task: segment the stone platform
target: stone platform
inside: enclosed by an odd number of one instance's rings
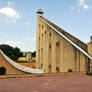
[[[8,79],[0,79],[0,92],[92,92],[92,76],[84,75],[80,74],[82,75],[78,75],[64,76],[55,76],[45,77],[47,76],[41,77],[28,78]]]

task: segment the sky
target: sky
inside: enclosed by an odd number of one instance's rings
[[[88,43],[90,39],[90,36],[92,36],[92,0],[0,0],[0,44],[8,44],[14,47],[18,47],[23,51],[30,51],[32,52],[36,50],[36,19],[37,15],[36,13],[39,8],[40,8],[44,11],[44,15],[43,16],[54,23],[68,32],[76,37],[82,41],[86,43]]]

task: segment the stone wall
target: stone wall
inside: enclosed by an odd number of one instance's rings
[[[36,66],[37,68],[44,69],[42,70],[46,73],[51,72],[71,72],[69,71],[76,72],[86,72],[87,70],[87,64],[88,58],[77,49],[73,46],[67,41],[57,33],[50,27],[41,20],[39,16],[37,18],[37,30],[36,41],[37,39],[36,48],[36,63],[37,61]],[[64,31],[62,31],[63,33],[64,34],[75,43],[86,51],[87,51],[87,45],[79,40],[68,33]],[[53,24],[57,29],[61,30],[63,30],[57,27],[57,26]],[[40,17],[47,21],[49,21],[42,17]],[[52,25],[51,21],[50,24]]]
[[[14,67],[8,62],[7,61],[2,55],[0,52],[0,69],[2,67],[6,69],[5,72],[5,74],[26,74],[26,73],[19,70]]]

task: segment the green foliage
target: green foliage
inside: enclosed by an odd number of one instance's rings
[[[13,60],[17,60],[18,58],[23,56],[23,55],[20,49],[16,47],[14,48],[8,45],[2,44],[4,45],[0,45],[0,49],[10,58]]]
[[[13,60],[17,60],[18,58],[17,57],[13,55],[9,55],[9,59],[10,58]]]
[[[35,50],[32,54],[32,57],[36,57],[36,52]]]

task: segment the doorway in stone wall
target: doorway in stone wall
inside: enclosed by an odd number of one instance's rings
[[[49,65],[49,67],[48,72],[51,73],[51,65]]]
[[[68,72],[73,72],[72,69],[69,69]]]
[[[56,67],[56,73],[59,73],[60,72],[59,67]]]
[[[6,73],[6,68],[4,67],[0,67],[0,75],[5,75]]]

